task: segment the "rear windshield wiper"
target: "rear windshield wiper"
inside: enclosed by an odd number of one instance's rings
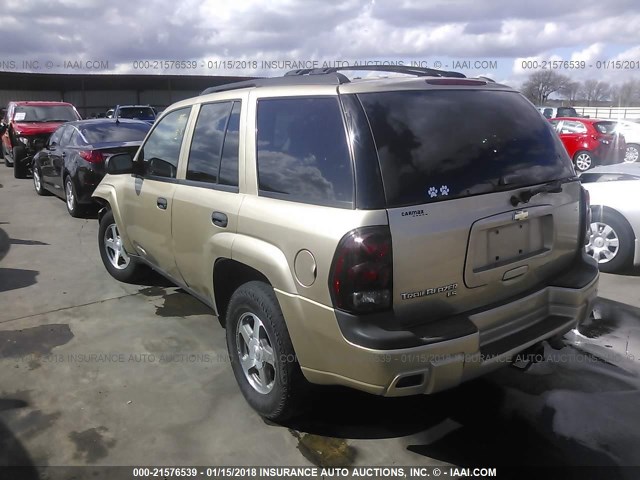
[[[532,197],[541,193],[561,193],[563,184],[573,180],[571,179],[564,179],[560,180],[555,180],[536,187],[524,190],[520,192],[516,195],[512,195],[510,199],[511,204],[515,207],[522,203],[528,203]]]

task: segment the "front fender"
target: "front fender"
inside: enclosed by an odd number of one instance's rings
[[[92,198],[99,199],[98,203],[104,204],[106,202],[107,206],[112,212],[118,228],[122,242],[127,252],[135,252],[135,248],[128,238],[124,224],[120,206],[117,200],[116,190],[114,186],[108,182],[108,175],[98,185],[92,195]]]

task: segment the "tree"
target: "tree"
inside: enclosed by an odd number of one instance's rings
[[[574,103],[578,98],[580,92],[583,88],[581,82],[577,81],[578,82],[571,82],[567,83],[564,87],[559,90],[559,93],[565,97],[569,102]]]
[[[587,101],[587,105],[591,107],[591,102],[605,100],[609,96],[610,88],[609,84],[607,82],[603,82],[596,80],[591,79],[585,81],[582,88],[581,93],[583,99]]]
[[[628,107],[640,104],[640,82],[636,80],[630,80],[612,89],[611,94],[611,99],[617,106]]]
[[[528,79],[524,83],[521,89],[522,93],[536,105],[543,105],[551,94],[559,91],[567,86],[570,81],[569,77],[560,74],[552,70],[541,70],[531,73]]]

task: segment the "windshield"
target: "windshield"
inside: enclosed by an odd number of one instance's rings
[[[78,129],[86,141],[90,144],[96,144],[106,142],[121,142],[142,141],[146,135],[151,125],[142,122],[122,123],[116,124],[114,120],[113,123],[104,123],[82,126]]]
[[[155,113],[151,107],[123,107],[118,110],[118,117],[121,118],[137,119],[144,120],[151,120],[155,119]]]
[[[33,106],[29,106],[17,106],[14,115],[14,121],[19,122],[33,122],[74,121],[80,119],[74,108],[68,105],[51,105]]]
[[[552,127],[526,99],[516,92],[452,90],[430,90],[359,94],[360,99],[369,118],[378,152],[388,207],[395,207],[429,202],[437,199],[462,197],[542,183],[574,175],[568,156]]]

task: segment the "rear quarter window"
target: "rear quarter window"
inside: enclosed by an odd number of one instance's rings
[[[277,198],[322,205],[352,208],[354,187],[351,161],[342,116],[337,98],[333,97],[291,98],[263,99],[258,102],[257,129],[257,161],[260,194]]]
[[[553,128],[527,100],[516,92],[472,90],[422,90],[359,94],[370,123],[379,158],[388,207],[413,205],[511,189],[574,176],[570,160]]]

